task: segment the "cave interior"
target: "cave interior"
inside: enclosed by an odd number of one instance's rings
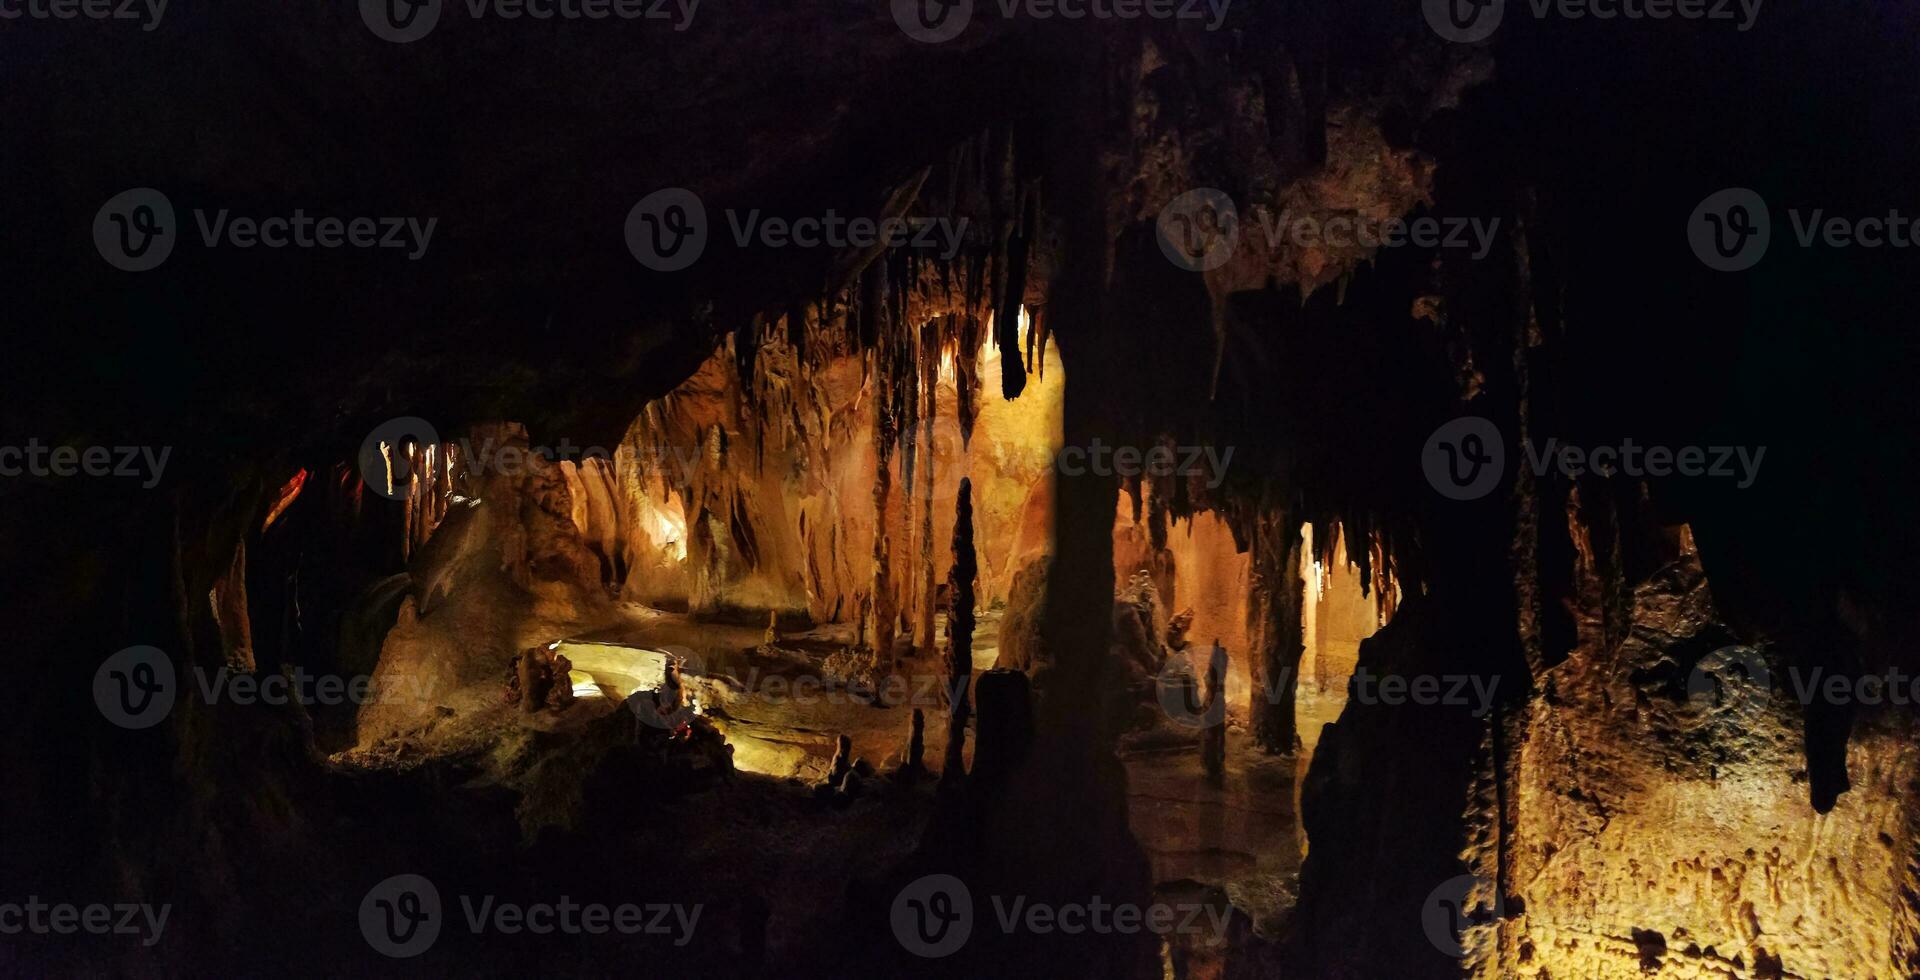
[[[1511,4],[1492,38],[1455,41],[1413,0],[1234,0],[1212,17],[1036,17],[1033,4],[979,5],[959,36],[930,43],[884,3],[714,1],[689,23],[524,21],[447,6],[430,36],[392,44],[352,5],[178,7],[153,31],[58,19],[9,26],[0,79],[9,338],[0,441],[16,447],[137,447],[152,479],[7,473],[0,488],[13,657],[0,724],[0,965],[23,976],[657,972],[710,976],[1889,978],[1920,976],[1920,766],[1915,609],[1916,340],[1894,288],[1920,272],[1908,247],[1841,247],[1801,216],[1897,215],[1920,163],[1920,17],[1893,2],[1777,0],[1749,22],[1555,16],[1568,4]],[[419,249],[247,248],[207,230],[211,215],[282,215],[433,215]],[[129,187],[165,190],[180,240],[155,269],[115,267],[95,216]],[[1715,268],[1686,232],[1723,187],[1774,205],[1760,266]],[[471,915],[476,896],[498,905],[672,906],[685,928],[528,931]],[[21,927],[38,901],[165,908],[155,940]],[[704,252],[667,269],[633,235],[664,188],[704,206]],[[434,884],[438,940],[399,952],[367,926],[397,875]],[[1540,446],[1638,446],[1737,470],[1530,465]],[[901,917],[941,881],[965,882],[969,934],[937,951]],[[1434,475],[1487,446],[1441,439],[1464,419],[1488,427],[1505,463],[1472,495]],[[843,222],[809,245],[742,226],[823,216],[929,231],[875,242]],[[1230,247],[1181,251],[1196,193],[1238,209]],[[1158,927],[1061,928],[1088,908],[1192,911]],[[1463,238],[1382,244],[1334,229],[1425,221]],[[136,686],[167,706],[131,722]]]

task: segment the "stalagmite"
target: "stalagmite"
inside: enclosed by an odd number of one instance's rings
[[[1226,650],[1216,637],[1212,645],[1205,677],[1204,711],[1202,716],[1208,723],[1203,733],[1202,762],[1203,770],[1208,781],[1217,785],[1223,781],[1226,749],[1225,684],[1228,661]]]
[[[851,751],[851,738],[843,733],[837,737],[835,753],[832,759],[830,771],[826,781],[827,785],[838,786],[846,775],[853,767],[853,759]]]
[[[1298,745],[1295,720],[1296,672],[1304,648],[1302,628],[1302,554],[1299,524],[1279,508],[1271,508],[1258,518],[1253,544],[1251,601],[1249,605],[1249,636],[1253,644],[1250,660],[1252,677],[1251,732],[1254,744],[1269,753],[1291,753]]]
[[[906,769],[916,774],[924,768],[924,737],[925,717],[922,709],[914,707],[911,717],[909,741],[906,759]]]
[[[973,539],[971,480],[963,477],[959,485],[952,547],[953,561],[949,574],[950,608],[947,623],[948,656],[949,725],[943,778],[956,778],[964,773],[964,745],[969,712],[968,689],[972,666],[972,640],[975,623],[974,606],[974,584],[977,568]]]

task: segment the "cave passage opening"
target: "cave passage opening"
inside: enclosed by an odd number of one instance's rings
[[[644,404],[614,449],[554,459],[523,426],[486,425],[446,446],[408,449],[422,463],[409,496],[422,513],[409,527],[410,575],[425,591],[382,644],[375,678],[431,675],[459,717],[493,717],[517,707],[521,728],[579,730],[637,696],[679,687],[678,705],[707,719],[725,738],[737,769],[810,780],[833,775],[843,736],[874,766],[905,760],[911,710],[925,715],[927,759],[940,752],[947,709],[946,635],[959,497],[966,482],[975,579],[973,672],[1033,666],[1053,538],[1052,473],[1059,452],[1065,376],[1058,351],[1023,308],[1016,349],[981,343],[968,353],[929,326],[908,356],[916,382],[904,400],[893,398],[871,350],[808,351],[783,329],[729,335],[675,389]],[[431,721],[436,705],[373,706],[358,717],[358,752]],[[1028,383],[1017,399],[979,390],[999,380],[1001,357],[1022,357]],[[475,446],[522,448],[520,469],[483,465]]]

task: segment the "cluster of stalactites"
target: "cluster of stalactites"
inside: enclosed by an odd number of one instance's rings
[[[896,589],[918,579],[931,594],[930,512],[932,433],[942,361],[953,364],[957,423],[968,445],[979,413],[981,345],[989,336],[999,350],[1001,396],[1016,398],[1043,363],[1046,338],[1042,304],[1035,303],[1023,351],[1021,329],[1030,299],[1029,271],[1045,228],[1038,175],[1022,165],[1011,129],[989,129],[955,146],[943,163],[922,170],[890,196],[885,216],[940,220],[957,233],[958,251],[934,251],[912,241],[834,268],[816,300],[753,317],[726,337],[743,412],[755,415],[759,425],[736,427],[754,445],[733,446],[727,431],[701,433],[704,458],[699,468],[736,465],[762,466],[771,453],[785,453],[802,469],[829,444],[831,414],[816,378],[838,359],[859,355],[865,374],[862,398],[872,399],[876,463],[875,502],[881,531],[874,544],[874,591]],[[642,472],[653,469],[662,493],[692,497],[685,468],[679,468],[680,486],[673,485],[674,467],[651,465],[671,449],[674,394],[649,404],[628,434]],[[887,566],[895,559],[885,531],[892,486],[890,468],[896,450],[900,455],[900,506],[920,508],[921,574],[895,576]],[[882,614],[881,596],[874,595],[874,615]]]
[[[1328,567],[1342,560],[1357,572],[1363,593],[1374,599],[1378,621],[1384,624],[1392,615],[1407,587],[1422,589],[1420,570],[1405,559],[1419,554],[1413,530],[1404,525],[1380,521],[1370,512],[1333,513],[1303,505],[1298,498],[1277,497],[1270,493],[1255,501],[1230,490],[1201,506],[1190,497],[1172,494],[1169,518],[1191,520],[1194,510],[1212,508],[1224,516],[1239,548],[1243,553],[1251,544],[1257,528],[1275,514],[1300,515],[1287,518],[1293,528],[1310,524],[1314,553],[1304,557]],[[1139,513],[1139,500],[1136,490],[1135,507]]]
[[[402,555],[409,558],[416,549],[424,545],[446,515],[454,489],[455,477],[461,462],[456,458],[460,447],[454,442],[424,444],[410,442],[397,446],[381,445],[380,450],[381,460],[386,466],[386,496],[401,496],[406,503]]]
[[[955,146],[943,164],[921,171],[896,203],[904,216],[945,222],[957,234],[958,252],[914,242],[881,250],[863,265],[838,269],[816,300],[794,309],[758,317],[734,331],[735,355],[743,390],[757,393],[755,347],[774,336],[796,350],[802,367],[817,370],[835,359],[864,349],[877,372],[893,375],[890,366],[910,360],[905,354],[923,347],[918,336],[929,320],[942,320],[940,348],[959,353],[956,363],[975,364],[982,333],[989,333],[1001,355],[1001,394],[1010,400],[1024,391],[1027,375],[1039,369],[1045,344],[1045,321],[1037,308],[1024,352],[1019,331],[1029,295],[1029,271],[1044,225],[1039,178],[1022,167],[1011,130],[988,130]],[[962,429],[969,431],[974,413],[972,392],[962,391]]]
[[[1392,616],[1402,594],[1394,563],[1393,535],[1385,528],[1370,525],[1363,516],[1344,522],[1338,518],[1309,521],[1315,553],[1307,557],[1325,567],[1331,567],[1344,557],[1346,564],[1358,572],[1363,594],[1374,599],[1377,622],[1385,624]]]

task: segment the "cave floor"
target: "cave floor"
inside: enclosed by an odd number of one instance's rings
[[[850,737],[854,756],[879,770],[904,760],[913,708],[924,711],[924,764],[936,774],[946,746],[943,663],[900,646],[895,670],[871,696],[830,678],[853,638],[851,625],[831,624],[804,631],[779,631],[773,644],[766,644],[766,627],[700,619],[685,614],[629,605],[619,622],[573,633],[562,641],[569,647],[587,646],[617,663],[619,652],[672,650],[689,661],[688,684],[705,716],[719,728],[733,747],[735,766],[743,771],[812,783],[828,776],[839,735]],[[363,763],[425,758],[469,751],[479,745],[509,738],[513,731],[572,733],[617,710],[641,673],[596,665],[590,684],[575,684],[576,702],[566,709],[525,712],[505,704],[501,682],[474,682],[447,694],[436,717],[398,737],[340,754],[339,761]],[[996,661],[999,610],[981,612],[975,633],[975,677]],[[945,630],[942,616],[935,632]]]
[[[850,737],[854,756],[882,769],[905,759],[912,709],[921,708],[925,719],[923,760],[936,773],[945,750],[944,666],[936,657],[916,656],[902,646],[893,675],[883,680],[874,695],[854,691],[832,678],[835,657],[854,641],[851,625],[831,624],[802,632],[779,631],[773,644],[765,644],[765,628],[700,621],[681,614],[661,613],[642,622],[589,633],[569,640],[650,649],[672,646],[691,650],[700,660],[698,690],[706,695],[703,710],[725,734],[735,751],[735,766],[747,771],[814,782],[828,775],[838,735]],[[996,661],[999,611],[981,612],[975,629],[974,677]],[[943,615],[936,620],[936,635],[945,632]]]
[[[1225,775],[1220,786],[1210,785],[1203,776],[1198,741],[1187,745],[1126,750],[1121,754],[1128,773],[1129,814],[1132,830],[1149,857],[1157,890],[1174,891],[1194,885],[1223,889],[1232,902],[1252,918],[1257,932],[1272,939],[1294,906],[1304,843],[1296,816],[1295,790],[1303,763],[1294,758],[1266,755],[1255,749],[1243,730],[1229,729]]]
[[[1343,691],[1323,693],[1302,689],[1296,709],[1303,749],[1292,756],[1268,755],[1256,749],[1236,718],[1229,726],[1226,767],[1221,786],[1208,785],[1202,770],[1199,743],[1191,734],[1127,740],[1120,756],[1128,772],[1130,827],[1150,858],[1156,889],[1169,893],[1197,887],[1222,889],[1235,906],[1250,915],[1257,934],[1275,940],[1296,903],[1298,874],[1307,846],[1298,818],[1298,791],[1323,725],[1336,719],[1346,699]]]
[[[897,666],[901,684],[877,702],[824,679],[834,671],[834,656],[851,641],[850,628],[831,626],[803,632],[781,631],[772,645],[765,644],[765,627],[700,621],[683,614],[647,610],[616,625],[580,632],[566,642],[604,647],[692,652],[699,669],[687,675],[705,716],[724,732],[745,782],[721,793],[757,795],[749,786],[786,787],[772,798],[794,797],[787,805],[813,812],[799,800],[829,772],[837,736],[850,737],[854,754],[878,770],[889,770],[903,758],[913,706],[926,713],[924,761],[936,771],[944,751],[946,714],[937,659],[903,655]],[[1336,718],[1345,697],[1304,690],[1298,706],[1304,750],[1291,757],[1266,755],[1255,749],[1236,719],[1229,729],[1226,775],[1219,787],[1205,782],[1193,732],[1160,729],[1145,738],[1124,739],[1121,758],[1128,772],[1130,826],[1150,859],[1156,890],[1166,895],[1218,891],[1249,916],[1258,936],[1277,939],[1294,906],[1305,841],[1298,822],[1297,791],[1323,724]],[[620,709],[622,678],[594,676],[604,689],[575,685],[580,698],[565,711],[523,712],[504,703],[499,683],[474,684],[455,692],[437,718],[400,744],[365,748],[336,758],[361,765],[457,754],[506,760],[522,752],[527,741],[585,731]],[[790,852],[795,875],[808,864],[794,834],[811,823],[796,811],[794,823],[755,830],[774,837],[760,844],[761,854]],[[981,615],[975,654],[976,675],[994,664],[1000,615],[990,611]],[[777,906],[776,918],[796,917],[816,927],[825,921]],[[701,861],[701,874],[719,877],[740,875]],[[848,828],[853,839],[871,839],[873,832]]]
[[[765,969],[782,962],[829,962],[852,953],[834,947],[847,919],[848,882],[875,878],[904,860],[918,844],[933,806],[936,780],[869,778],[856,796],[822,795],[815,786],[828,772],[837,735],[850,735],[856,755],[883,772],[906,745],[911,706],[874,704],[821,681],[828,657],[845,643],[834,628],[780,636],[769,650],[763,628],[696,621],[682,614],[632,609],[623,624],[581,633],[574,640],[653,651],[672,646],[694,653],[700,669],[686,678],[706,717],[727,736],[737,772],[686,777],[642,768],[606,746],[628,743],[635,723],[622,709],[624,677],[609,676],[605,689],[575,683],[576,700],[567,709],[527,712],[506,703],[501,681],[473,682],[448,693],[429,717],[405,731],[333,756],[332,771],[347,800],[368,800],[364,822],[374,843],[333,840],[330,861],[348,878],[334,887],[345,894],[398,868],[423,871],[450,890],[538,898],[558,879],[589,895],[672,881],[708,910],[701,926],[724,945],[715,963]],[[944,705],[926,705],[925,758],[936,773],[944,746]],[[485,975],[503,972],[493,947],[476,940],[450,954]],[[555,956],[590,973],[607,972],[608,962],[573,957],[555,942],[526,967],[552,968]],[[928,667],[909,657],[899,668],[909,678]],[[284,953],[268,948],[252,953],[268,963]],[[397,826],[386,815],[419,814]],[[393,855],[361,854],[383,847]]]

